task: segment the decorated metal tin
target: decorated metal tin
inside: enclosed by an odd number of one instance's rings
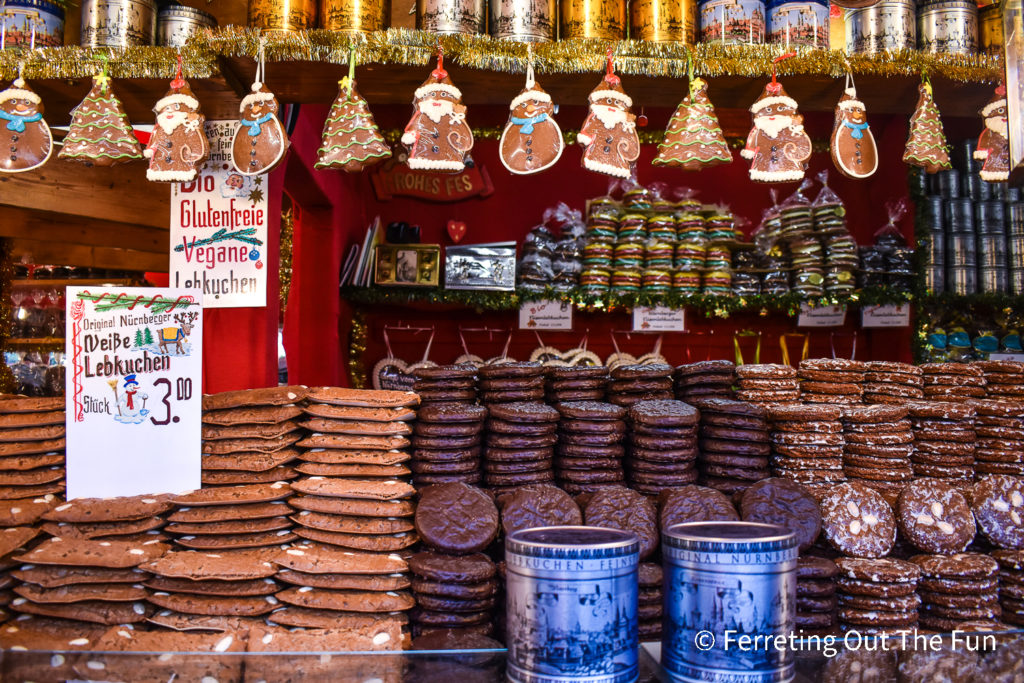
[[[1024,202],[1007,202],[1007,234],[1012,237],[1015,236],[1024,236]]]
[[[1010,289],[1009,273],[1007,267],[985,267],[979,268],[978,282],[979,292],[992,293],[1009,293]]]
[[[765,3],[761,0],[703,0],[698,3],[699,25],[699,38],[701,42],[717,42],[721,44],[759,44],[764,42],[766,37],[766,14]]]
[[[1002,234],[979,234],[976,239],[977,241],[977,261],[980,268],[1005,268],[1007,265],[1007,238]]]
[[[248,11],[248,26],[269,31],[279,31],[296,32],[316,27],[317,0],[249,0]]]
[[[846,11],[845,24],[846,48],[849,53],[873,54],[890,50],[916,49],[917,41],[916,8],[914,0],[883,0],[873,6]]]
[[[638,677],[638,537],[632,532],[582,526],[528,528],[509,535],[505,542],[507,609],[508,678],[519,683],[630,683]]]
[[[927,291],[934,293],[942,293],[945,289],[945,268],[942,266],[925,266],[925,286]]]
[[[629,35],[631,39],[653,42],[680,42],[686,44],[694,44],[696,37],[696,0],[633,0],[630,10],[631,14]]]
[[[953,265],[975,267],[977,264],[977,256],[975,236],[973,232],[963,233],[947,233],[946,238],[946,245],[947,263]]]
[[[560,40],[591,38],[611,40],[618,40],[626,37],[626,0],[560,0]]]
[[[493,38],[510,39],[528,42],[550,42],[556,39],[558,26],[558,7],[557,0],[490,0],[490,33]]]
[[[1024,294],[1024,268],[1012,268],[1009,270],[1010,288],[1010,292],[1016,295],[1020,295]]]
[[[81,46],[86,47],[124,47],[154,44],[156,24],[156,4],[154,0],[83,0],[81,8]]]
[[[390,2],[386,0],[320,0],[320,23],[322,28],[334,31],[349,33],[364,33],[386,29],[390,18]]]
[[[767,8],[768,42],[789,46],[807,46],[819,49],[828,49],[830,28],[829,6],[827,1],[819,2],[814,0],[769,2]]]
[[[1002,54],[1004,46],[1003,18],[1000,3],[988,5],[979,9],[979,35],[980,51],[995,55]]]
[[[0,14],[3,18],[4,44],[5,48],[32,45],[34,29],[34,43],[36,47],[49,47],[62,46],[64,41],[65,11],[59,6],[45,0],[4,0],[0,5]]]
[[[157,18],[157,44],[161,46],[174,47],[184,46],[189,38],[195,33],[201,29],[218,27],[217,21],[214,16],[201,10],[181,5],[170,5],[160,9]]]
[[[978,9],[973,0],[924,0],[917,7],[917,46],[919,50],[933,53],[972,54],[978,51]]]
[[[670,674],[688,679],[717,683],[766,683],[787,680],[793,676],[793,657],[785,649],[765,648],[738,648],[734,639],[730,647],[727,637],[789,635],[795,620],[797,541],[793,533],[781,526],[744,522],[698,522],[675,525],[662,532],[664,614],[661,664]]]
[[[483,34],[487,32],[486,0],[416,0],[416,29],[438,34]]]
[[[977,293],[977,281],[978,271],[976,267],[972,265],[968,266],[958,265],[948,265],[946,271],[946,291],[959,295],[968,295]]]

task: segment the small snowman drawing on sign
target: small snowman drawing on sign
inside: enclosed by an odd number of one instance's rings
[[[150,412],[145,406],[148,394],[139,392],[139,384],[134,373],[124,376],[123,394],[119,394],[117,390],[117,379],[108,382],[114,392],[118,414],[113,418],[118,422],[126,424],[140,424]]]

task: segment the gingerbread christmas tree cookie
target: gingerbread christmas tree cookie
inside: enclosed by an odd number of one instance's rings
[[[318,158],[314,168],[321,169],[338,169],[350,172],[358,172],[391,156],[391,151],[381,135],[366,101],[357,91],[354,76],[354,54],[350,59],[349,75],[339,81],[339,89],[324,125],[322,144],[318,151]]]
[[[72,119],[58,158],[79,162],[89,166],[99,166],[103,167],[126,163],[143,158],[142,150],[120,101],[112,90],[109,77],[105,70],[95,78],[88,94],[72,112]]]
[[[678,106],[670,121],[656,157],[651,163],[658,166],[673,166],[692,171],[732,162],[733,158],[725,140],[716,113],[707,93],[707,84],[703,79],[695,78],[690,81],[689,93]]]
[[[947,149],[946,139],[941,122],[939,112],[933,98],[931,83],[925,81],[919,85],[919,101],[910,122],[910,131],[902,160],[909,165],[922,168],[931,175],[941,170],[949,170],[951,166]]]

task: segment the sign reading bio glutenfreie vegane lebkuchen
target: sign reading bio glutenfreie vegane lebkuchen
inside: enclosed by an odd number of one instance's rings
[[[201,293],[206,308],[261,307],[266,305],[268,203],[267,175],[246,176],[236,171],[230,159],[231,146],[237,121],[206,121],[206,130],[211,150],[209,158],[194,181],[174,184],[172,188],[170,226],[170,286]]]
[[[67,287],[66,296],[66,473],[68,498],[109,497],[182,492],[199,488],[201,463],[202,295],[184,289],[100,287]]]

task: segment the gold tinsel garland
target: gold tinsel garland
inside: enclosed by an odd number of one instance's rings
[[[289,208],[282,212],[279,243],[279,295],[280,309],[283,316],[287,306],[292,276],[294,217],[293,208]]]
[[[367,343],[367,327],[364,315],[360,310],[354,308],[352,312],[352,322],[349,337],[349,349],[348,368],[352,387],[359,389],[367,388],[366,366],[364,356]]]
[[[359,64],[429,65],[435,57],[438,43],[443,46],[447,60],[468,68],[524,74],[527,60],[527,43],[494,39],[488,36],[442,36],[415,30],[395,28],[356,36],[324,30],[267,34],[266,61],[307,61],[347,65],[351,46],[355,47]],[[612,45],[617,72],[628,75],[683,77],[688,73],[688,58],[692,56],[695,73],[707,77],[725,76],[762,77],[772,75],[773,59],[787,51],[783,45],[724,46],[717,43],[690,45],[636,41],[567,40],[533,46],[534,69],[539,73],[581,73],[602,71],[607,47]],[[1002,57],[985,55],[937,55],[908,50],[875,56],[861,55],[846,56],[845,51],[796,48],[797,56],[778,63],[779,75],[824,75],[841,78],[849,67],[855,75],[910,76],[927,71],[931,76],[964,82],[996,82],[1002,78]],[[74,46],[31,51],[19,49],[0,50],[0,79],[14,79],[20,62],[24,61],[26,79],[82,78],[97,73],[97,53],[109,55],[109,73],[114,78],[172,78],[175,72],[178,49],[155,47],[92,50]],[[186,78],[206,78],[219,73],[218,57],[255,57],[261,33],[254,29],[231,27],[197,32],[181,50]]]

